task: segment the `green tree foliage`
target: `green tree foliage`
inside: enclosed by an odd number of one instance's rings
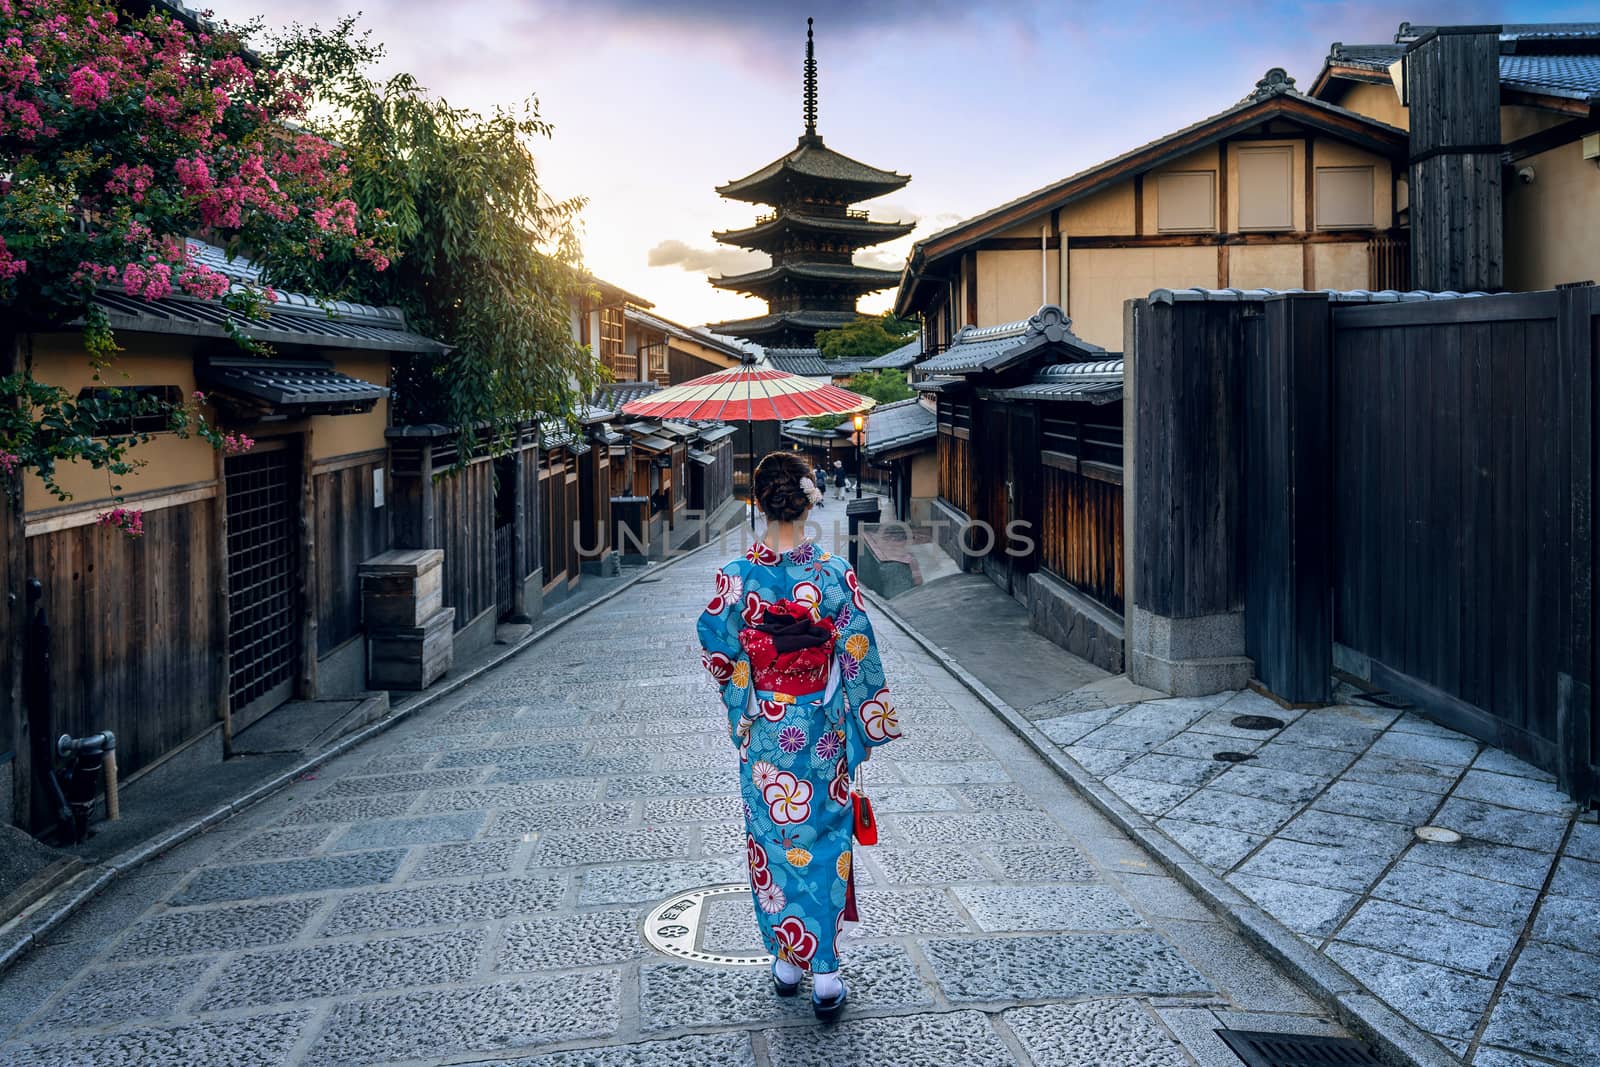
[[[816,336],[816,342],[823,359],[870,359],[887,353],[906,344],[913,339],[919,327],[914,321],[894,318],[889,312],[880,316],[862,317],[838,329],[821,331]]]
[[[904,372],[895,370],[878,370],[858,373],[849,379],[847,386],[850,390],[873,398],[880,405],[908,399],[916,395],[907,382]],[[820,431],[832,430],[845,423],[851,416],[831,415],[808,419],[808,426]]]
[[[275,277],[292,277],[310,289],[403,309],[413,327],[454,346],[449,355],[397,368],[396,418],[407,422],[444,422],[472,435],[485,423],[496,426],[540,412],[559,415],[571,412],[598,383],[597,362],[570,339],[570,301],[586,294],[575,229],[582,198],[553,200],[542,186],[530,143],[549,138],[552,128],[531,97],[516,108],[483,113],[451,106],[404,73],[380,82],[367,73],[383,51],[347,19],[327,30],[296,26],[274,43],[274,62],[305,75],[314,95],[312,114],[318,132],[344,147],[350,161],[353,197],[364,211],[382,214],[392,225],[400,258],[380,276],[361,271],[347,254],[273,265]]]

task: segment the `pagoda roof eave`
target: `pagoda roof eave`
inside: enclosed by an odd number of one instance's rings
[[[771,239],[786,233],[814,233],[831,237],[859,238],[859,242],[851,242],[855,249],[896,239],[911,232],[916,224],[912,222],[838,218],[780,211],[777,216],[743,229],[717,231],[711,236],[720,243],[760,249]]]
[[[777,203],[772,197],[788,186],[798,185],[819,186],[835,190],[848,202],[874,198],[903,187],[910,181],[910,176],[869,166],[826,147],[820,136],[802,136],[796,149],[746,176],[718,187],[716,191],[724,197],[757,203]]]
[[[821,330],[836,329],[854,321],[860,316],[854,311],[830,311],[800,310],[774,313],[747,319],[733,320],[707,325],[707,329],[720,334],[750,339],[791,331],[811,333]]]
[[[867,286],[867,290],[892,287],[898,283],[899,272],[851,264],[815,263],[800,262],[775,265],[742,275],[724,276],[710,279],[712,285],[720,288],[737,290],[776,283],[785,280],[799,280],[851,286]]]

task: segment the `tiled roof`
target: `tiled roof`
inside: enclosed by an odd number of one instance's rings
[[[719,242],[750,247],[764,247],[769,238],[788,232],[814,232],[860,238],[862,244],[877,244],[903,235],[915,228],[915,222],[871,220],[863,217],[831,216],[781,209],[753,226],[734,230],[714,232],[712,237]]]
[[[624,308],[625,319],[674,337],[712,348],[734,357],[741,356],[742,350],[728,339],[718,337],[702,329],[682,326],[660,316],[633,306]]]
[[[726,334],[738,337],[757,337],[789,327],[813,331],[827,329],[836,329],[855,321],[858,316],[854,312],[801,310],[774,313],[747,319],[726,321],[709,325],[707,329],[720,334]]]
[[[1124,362],[1121,358],[1097,361],[1063,363],[1046,366],[1037,372],[1032,383],[994,391],[994,395],[1006,398],[1057,401],[1078,401],[1098,405],[1122,400],[1124,385]]]
[[[1567,22],[1538,24],[1507,24],[1501,27],[1502,54],[1499,63],[1501,86],[1517,91],[1588,101],[1600,94],[1600,22]],[[1401,23],[1392,43],[1348,45],[1338,41],[1332,45],[1316,85],[1322,87],[1334,67],[1367,71],[1387,77],[1389,69],[1420,37],[1444,27]]]
[[[760,203],[770,203],[766,198],[789,179],[797,178],[857,187],[855,199],[866,199],[900,188],[909,182],[909,176],[869,166],[826,147],[820,137],[801,137],[795,149],[751,174],[718,187],[717,192],[726,197]]]
[[[806,443],[825,443],[829,441],[848,438],[854,433],[848,421],[832,429],[824,430],[811,427],[807,419],[784,421],[781,426],[781,435]]]
[[[1104,356],[1104,350],[1080,339],[1071,331],[1071,321],[1058,306],[1045,305],[1029,319],[986,328],[964,327],[946,351],[919,364],[918,369],[927,374],[941,376],[974,374],[1002,370],[1048,345],[1062,345],[1078,359],[1092,359]]]
[[[922,354],[922,341],[920,336],[910,342],[883,355],[866,361],[861,364],[862,369],[869,370],[896,369],[904,369],[913,365]]]
[[[1221,302],[1236,302],[1267,299],[1274,296],[1306,293],[1304,289],[1212,289],[1195,287],[1183,289],[1158,289],[1151,292],[1148,298],[1151,304],[1198,301]],[[1315,290],[1326,293],[1333,303],[1397,303],[1468,298],[1490,295],[1483,292],[1464,293],[1452,291],[1433,292],[1425,291]]]
[[[765,353],[766,362],[774,368],[789,373],[808,377],[831,378],[851,375],[863,368],[864,364],[861,360],[829,359],[822,357],[819,350],[814,348],[766,348]]]
[[[620,412],[624,405],[659,390],[660,386],[654,382],[624,381],[606,383],[599,387],[590,401],[594,406]]]
[[[849,263],[794,261],[774,265],[740,275],[725,275],[710,279],[712,284],[720,288],[745,289],[794,278],[849,283],[856,287],[885,288],[894,286],[899,272]]]
[[[1590,101],[1600,95],[1600,54],[1572,55],[1513,55],[1500,55],[1499,62],[1501,83],[1504,87],[1538,94]]]
[[[335,302],[328,310],[300,308],[284,298],[301,294],[282,294],[267,318],[254,318],[216,302],[174,296],[152,301],[107,289],[95,293],[94,302],[105,311],[112,329],[151,333],[232,339],[234,331],[267,344],[300,345],[333,349],[353,349],[440,354],[450,350],[448,345],[406,330],[402,313],[393,308],[372,308]]]
[[[914,398],[878,406],[872,410],[867,422],[865,450],[868,455],[877,455],[934,439],[937,429],[937,414]]]
[[[212,390],[228,394],[231,398],[274,415],[347,414],[370,411],[378,400],[388,395],[389,389],[337,372],[331,363],[321,361],[285,360],[255,357],[251,358],[217,358],[204,361],[196,370],[198,382]]]

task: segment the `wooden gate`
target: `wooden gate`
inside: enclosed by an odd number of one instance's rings
[[[1011,487],[1009,460],[1010,427],[1007,404],[985,403],[978,407],[980,423],[980,440],[975,452],[987,468],[988,477],[980,477],[978,507],[972,517],[974,524],[963,536],[967,551],[981,554],[981,569],[1000,588],[1008,592],[1012,589],[1011,559],[1004,551],[1005,528],[1009,519]]]
[[[1012,593],[1025,599],[1027,587],[1026,575],[1038,568],[1042,527],[1042,484],[1038,408],[1030,403],[1009,404],[1009,446],[1007,450],[1009,499],[1006,525],[996,531],[997,551],[1007,556],[1011,575]]]
[[[260,441],[249,453],[224,460],[227,524],[229,697],[233,731],[241,730],[292,696],[299,655],[299,449],[289,440]]]

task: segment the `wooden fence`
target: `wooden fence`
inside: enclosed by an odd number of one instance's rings
[[[1136,606],[1168,619],[1243,615],[1243,646],[1262,685],[1286,700],[1326,701],[1335,665],[1433,719],[1509,751],[1550,772],[1579,800],[1600,798],[1600,731],[1594,689],[1596,645],[1593,487],[1596,468],[1596,360],[1600,358],[1600,290],[1587,286],[1548,292],[1374,303],[1364,294],[1299,294],[1243,301],[1233,294],[1192,294],[1137,306]]]

